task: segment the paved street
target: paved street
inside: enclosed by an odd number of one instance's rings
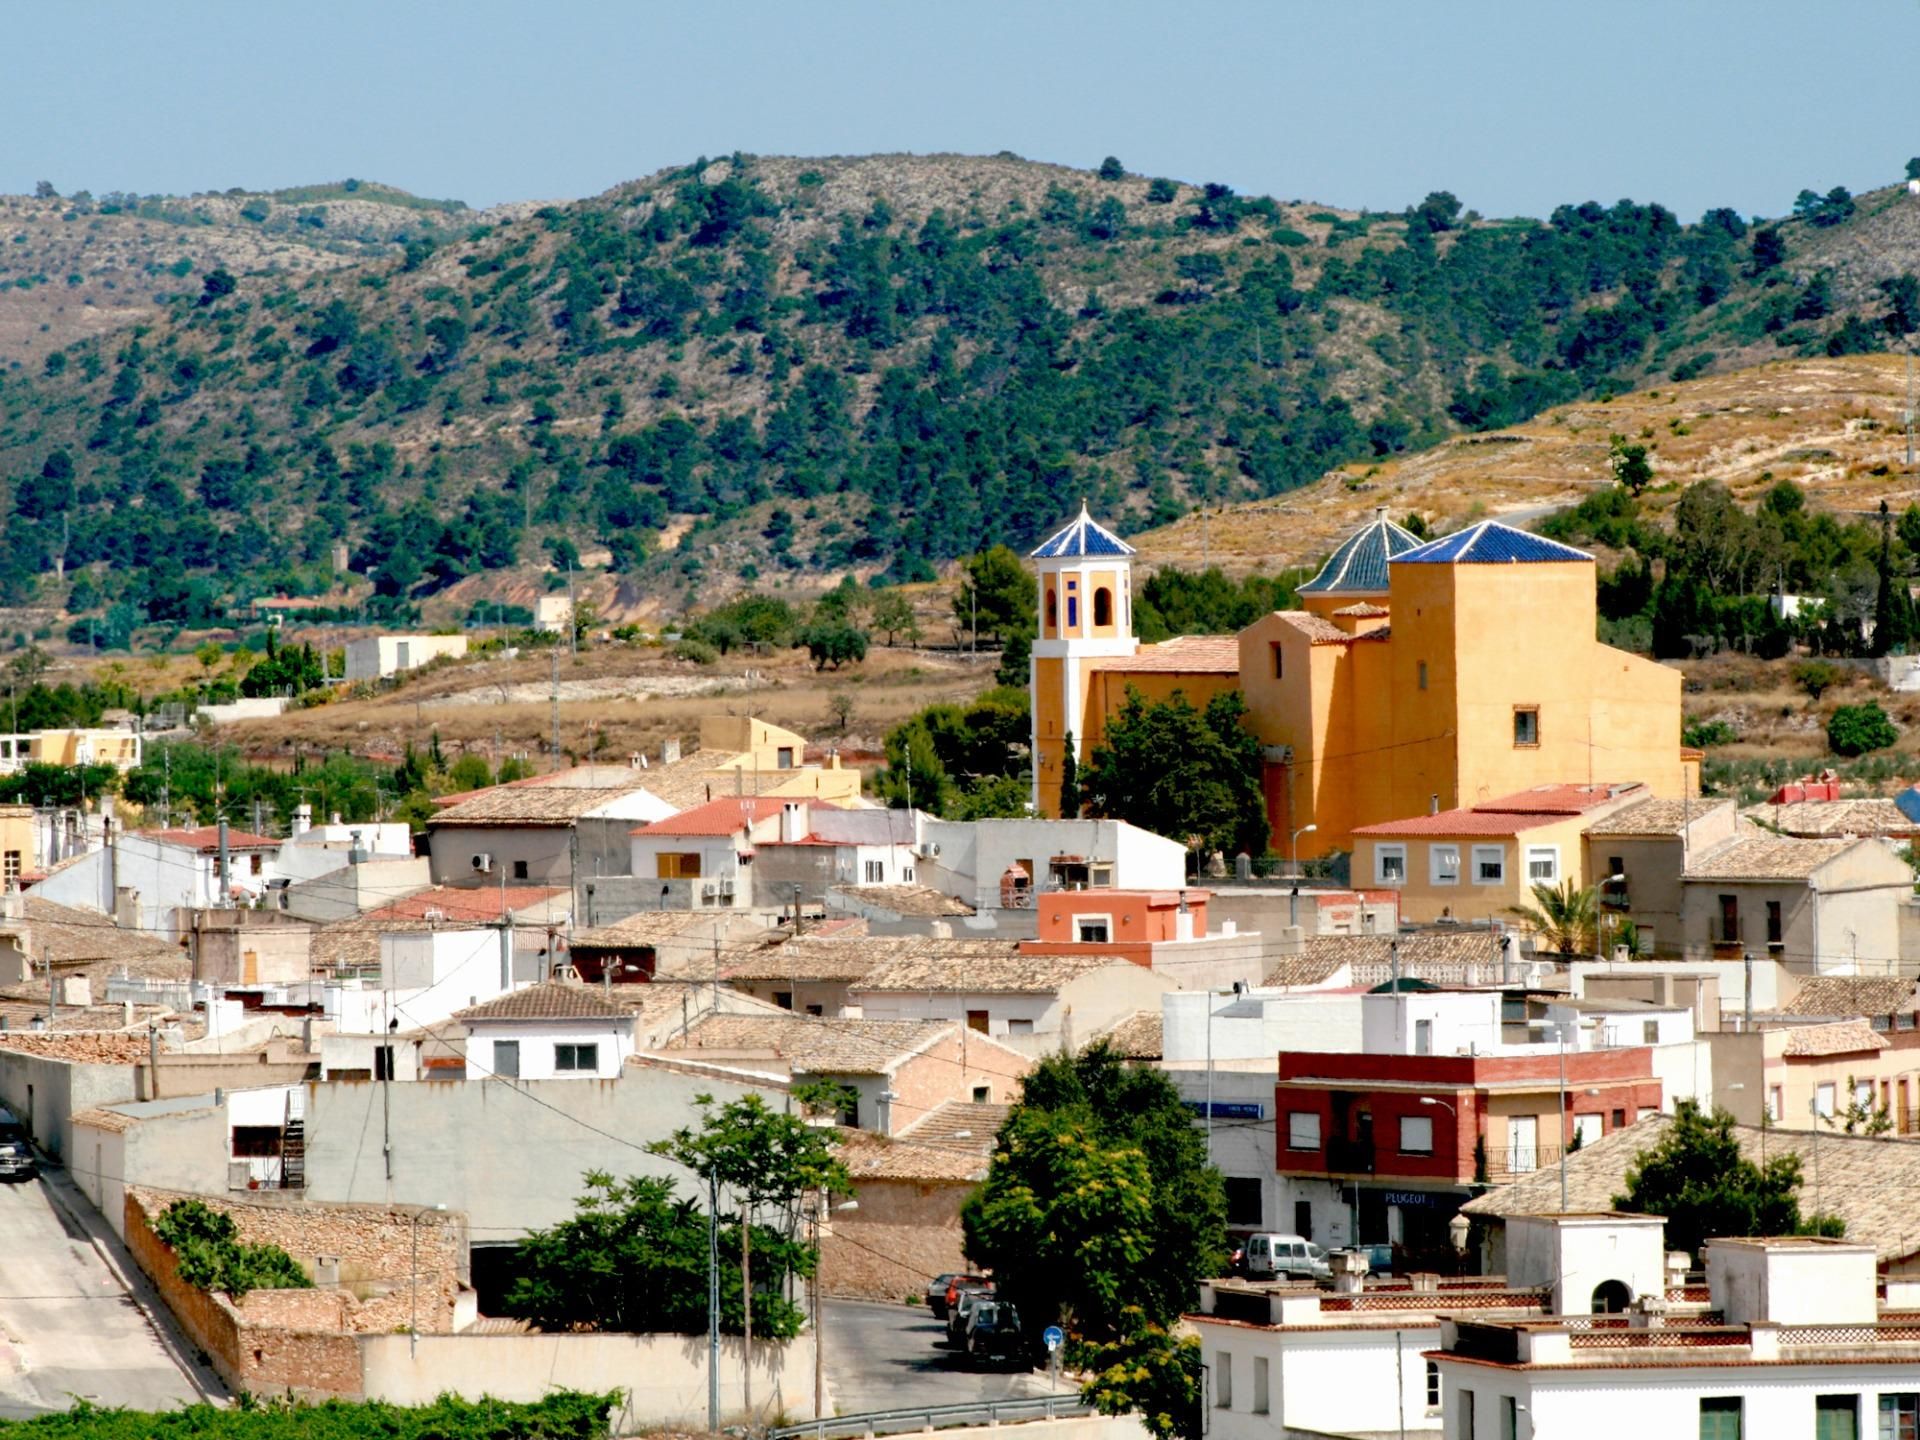
[[[945,1330],[925,1306],[827,1300],[822,1304],[826,1365],[833,1404],[839,1413],[850,1414],[922,1404],[944,1404],[1045,1394],[1046,1380],[1024,1371],[970,1369],[961,1355],[939,1343]]]
[[[0,1418],[18,1419],[69,1407],[75,1398],[138,1409],[168,1409],[202,1398],[174,1356],[192,1360],[171,1328],[159,1329],[95,1249],[95,1235],[112,1247],[118,1244],[59,1172],[50,1170],[46,1179],[0,1186],[0,1365]],[[130,1259],[120,1250],[121,1273],[137,1274]],[[68,1209],[54,1203],[53,1186],[62,1186]],[[202,1370],[203,1383],[218,1383]]]

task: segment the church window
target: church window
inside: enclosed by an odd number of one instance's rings
[[[1097,626],[1109,626],[1113,623],[1112,602],[1112,591],[1105,586],[1095,589],[1093,603],[1093,623]]]

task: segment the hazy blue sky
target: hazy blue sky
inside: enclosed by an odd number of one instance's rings
[[[1917,0],[1318,0],[1314,3],[1032,3],[811,3],[446,0],[231,0],[45,0],[7,7],[0,77],[0,190],[20,192],[45,177],[64,190],[164,192],[285,185],[357,175],[479,205],[507,199],[579,197],[704,153],[1013,152],[1085,167],[1114,152],[1133,170],[1342,205],[1398,208],[1439,187],[1488,214],[1541,214],[1563,200],[1657,199],[1690,217],[1711,204],[1779,215],[1802,186],[1866,188],[1896,180],[1920,144],[1915,82],[1892,67],[1920,53]]]

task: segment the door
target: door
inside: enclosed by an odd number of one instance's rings
[[[1510,1147],[1509,1156],[1510,1169],[1516,1173],[1530,1172],[1538,1168],[1538,1119],[1533,1116],[1518,1116],[1509,1118],[1508,1129]]]
[[[504,1041],[496,1040],[493,1044],[493,1074],[499,1078],[518,1078],[520,1073],[520,1046],[518,1041]]]
[[[258,955],[256,950],[246,950],[243,955],[243,984],[253,985],[258,983]]]

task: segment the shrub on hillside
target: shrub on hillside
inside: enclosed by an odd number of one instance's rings
[[[1839,707],[1829,721],[1827,733],[1829,746],[1835,753],[1845,756],[1857,756],[1892,745],[1899,736],[1892,722],[1878,703],[1870,701],[1862,704]]]

